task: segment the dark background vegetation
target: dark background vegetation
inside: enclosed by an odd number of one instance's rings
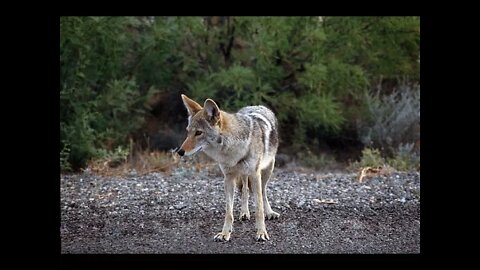
[[[420,17],[60,17],[60,164],[63,172],[74,171],[84,168],[93,160],[109,160],[111,164],[131,160],[141,153],[156,151],[167,151],[178,146],[183,139],[187,114],[180,97],[182,93],[202,103],[207,98],[213,98],[223,110],[233,112],[246,105],[262,104],[271,108],[279,118],[281,140],[279,152],[304,166],[318,168],[341,162],[353,167],[387,164],[399,170],[419,169],[420,143]]]

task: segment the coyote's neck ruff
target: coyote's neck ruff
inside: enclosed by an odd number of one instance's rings
[[[263,106],[252,106],[244,107],[236,113],[228,113],[220,110],[216,103],[210,99],[205,100],[203,107],[183,94],[182,97],[183,101],[188,111],[188,118],[187,137],[177,153],[181,155],[192,155],[198,152],[202,151],[218,163],[225,177],[225,189],[227,200],[227,213],[224,228],[214,239],[229,240],[233,221],[233,215],[229,210],[233,205],[233,187],[235,183],[242,189],[242,202],[241,219],[250,217],[248,209],[248,186],[251,185],[257,202],[257,240],[269,240],[264,223],[264,214],[269,218],[278,218],[279,214],[272,210],[268,201],[265,188],[273,170],[278,144],[277,119],[271,110]]]

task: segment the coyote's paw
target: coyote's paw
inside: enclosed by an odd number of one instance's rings
[[[219,233],[214,236],[214,240],[217,241],[229,241],[230,239],[231,234],[230,232],[224,233],[225,232],[221,232]]]
[[[269,238],[268,234],[266,230],[259,230],[257,231],[256,240],[259,241],[265,241],[270,240],[270,236]]]
[[[250,215],[249,211],[245,212],[241,212],[239,218],[239,220],[243,220],[242,221],[246,220],[250,220]]]
[[[266,219],[270,220],[271,219],[278,219],[280,215],[279,213],[272,211],[268,213],[266,213]]]

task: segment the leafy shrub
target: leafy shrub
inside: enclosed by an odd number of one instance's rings
[[[144,108],[144,101],[154,94],[171,93],[179,96],[182,92],[200,101],[209,98],[215,99],[223,109],[233,112],[246,105],[259,104],[268,105],[278,116],[281,132],[281,144],[307,146],[311,140],[342,135],[359,121],[362,141],[373,142],[371,146],[396,152],[400,144],[416,142],[412,132],[404,130],[418,121],[410,115],[418,106],[413,100],[400,94],[390,97],[370,93],[371,86],[382,78],[394,80],[400,76],[408,76],[414,80],[419,79],[419,17],[212,17],[60,17],[60,24],[60,135],[61,167],[74,170],[84,166],[89,159],[107,156],[122,146],[125,150],[130,135],[139,129],[152,110],[161,108]],[[158,119],[165,122],[170,119]]]
[[[151,92],[146,89],[142,90],[137,84],[134,75],[126,68],[130,65],[134,47],[136,39],[135,33],[132,29],[140,24],[139,20],[133,17],[60,17],[60,106],[60,134],[62,154],[61,165],[63,169],[77,169],[85,166],[89,159],[103,157],[107,151],[114,151],[118,146],[126,144],[129,132],[138,128],[142,123],[144,115],[143,102]]]
[[[365,103],[367,107],[370,119],[359,125],[359,132],[361,140],[364,144],[372,147],[381,149],[391,156],[395,154],[398,149],[404,149],[400,145],[412,145],[420,140],[420,87],[417,83],[413,85],[403,82],[400,87],[388,95],[380,96],[381,88],[374,94],[366,95],[366,99]]]
[[[377,149],[368,148],[364,148],[362,151],[362,155],[359,161],[356,161],[351,164],[350,167],[355,170],[362,168],[369,167],[382,167],[386,165],[386,161],[385,160],[382,156],[380,151]]]
[[[415,145],[412,143],[408,143],[404,144],[400,144],[393,158],[388,159],[388,163],[397,170],[402,171],[418,170],[420,165],[420,157],[419,152],[415,150]]]
[[[359,161],[356,161],[350,164],[349,169],[356,170],[367,167],[388,167],[393,168],[399,171],[405,171],[418,170],[420,163],[420,158],[418,154],[414,151],[414,144],[401,144],[395,153],[393,157],[389,158],[383,156],[381,152],[377,149],[367,147],[362,150],[362,155]]]
[[[60,152],[60,165],[61,171],[67,172],[72,170],[72,169],[68,160],[68,159],[70,155],[70,149],[68,144],[64,143],[63,146],[63,147]]]

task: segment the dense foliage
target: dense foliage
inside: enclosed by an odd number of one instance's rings
[[[420,49],[420,25],[418,17],[61,17],[60,22],[60,99],[61,165],[63,170],[82,168],[89,159],[116,153],[121,149],[128,149],[130,134],[140,127],[152,108],[146,105],[149,98],[164,91],[175,91],[199,100],[209,97],[215,99],[224,110],[235,111],[244,105],[265,104],[275,111],[280,121],[282,145],[299,149],[311,147],[313,141],[321,140],[323,136],[341,136],[353,130],[354,140],[363,141],[367,130],[370,141],[377,138],[379,146],[385,146],[384,139],[371,131],[382,130],[374,119],[380,107],[372,107],[369,103],[387,101],[381,97],[391,94],[392,87],[379,88],[378,85],[396,86],[401,79],[414,83],[419,81]],[[398,91],[420,91],[418,86]],[[394,148],[412,141],[399,141]]]

